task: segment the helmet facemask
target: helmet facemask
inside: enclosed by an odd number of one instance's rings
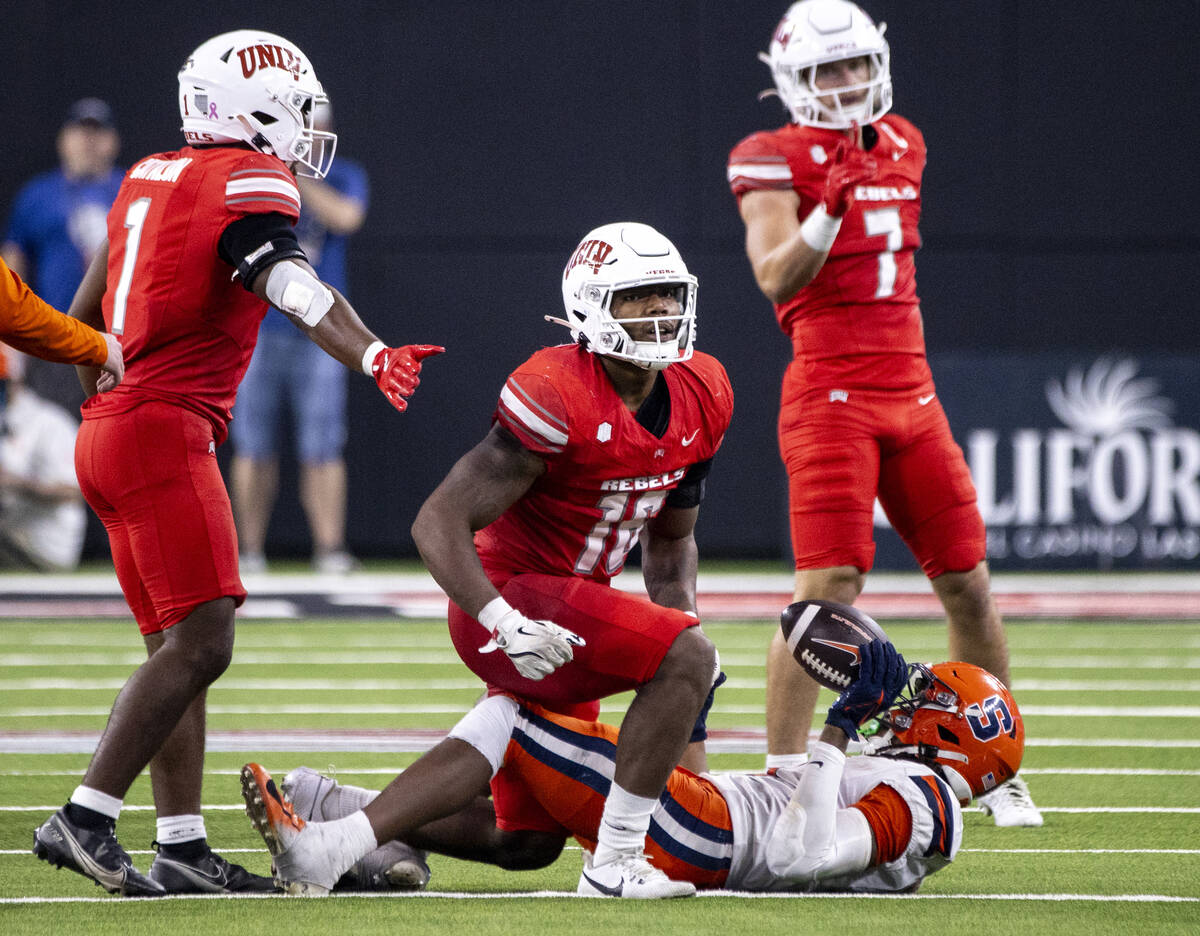
[[[889,75],[888,51],[865,54],[869,75],[864,81],[823,89],[816,86],[818,69],[824,62],[801,67],[789,68],[784,76],[776,76],[779,93],[795,122],[813,126],[835,129],[848,129],[855,125],[864,126],[877,120],[890,110],[892,93]],[[843,105],[843,97],[861,91],[867,92],[863,100],[853,104]]]
[[[271,153],[290,165],[294,165],[296,174],[321,179],[328,173],[336,151],[337,133],[315,129],[314,123],[317,107],[328,103],[328,97],[324,94],[283,86],[274,86],[267,89],[271,99],[290,116],[297,128],[290,142],[279,144],[272,143],[273,129],[281,119],[262,111],[254,111],[249,114],[237,113],[236,118],[246,130],[251,145],[263,152]]]

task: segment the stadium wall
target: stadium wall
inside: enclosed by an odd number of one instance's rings
[[[541,316],[559,311],[558,275],[578,236],[597,224],[625,218],[651,222],[675,240],[701,283],[699,345],[725,361],[738,398],[734,423],[713,473],[698,535],[706,555],[786,558],[785,486],[774,443],[778,382],[790,352],[743,259],[741,226],[724,178],[725,155],[743,135],[784,121],[777,100],[755,100],[771,79],[757,59],[786,4],[782,0],[615,2],[269,3],[245,0],[234,7],[128,2],[104,10],[91,3],[10,1],[7,12],[0,209],[6,212],[20,183],[54,163],[53,136],[69,102],[93,93],[114,103],[123,135],[123,161],[179,145],[175,74],[187,52],[209,34],[253,24],[288,35],[310,54],[335,105],[342,152],[364,162],[372,178],[371,212],[351,251],[352,298],[366,320],[388,341],[443,343],[408,414],[392,413],[367,380],[353,381],[349,451],[351,548],[365,556],[414,555],[408,527],[424,495],[484,430],[504,375],[536,347],[563,339]],[[897,110],[921,126],[930,150],[918,268],[928,342],[943,399],[965,447],[974,429],[1009,425],[1012,379],[1052,352],[1059,380],[1104,358],[1142,360],[1161,352],[1192,360],[1200,349],[1188,269],[1200,269],[1200,243],[1193,217],[1197,184],[1187,126],[1200,105],[1196,83],[1178,79],[1200,25],[1200,7],[1190,0],[1141,5],[1065,0],[1051,4],[867,0],[864,7],[888,25]],[[304,555],[309,545],[297,498],[283,496],[269,534],[272,553]],[[1196,430],[1200,407],[1187,395],[1175,399],[1169,424]],[[911,569],[911,559],[884,532],[880,565]],[[1043,558],[1021,556],[992,557],[1006,567],[1043,567]],[[1111,561],[1083,554],[1058,558],[1085,569]],[[952,362],[966,355],[975,379],[957,379]],[[1193,556],[1145,558],[1152,566],[1195,562]],[[103,536],[93,528],[87,551],[103,555]]]

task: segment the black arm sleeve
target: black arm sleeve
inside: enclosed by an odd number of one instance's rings
[[[250,214],[232,222],[224,229],[218,244],[218,256],[236,269],[246,291],[252,291],[258,274],[280,260],[291,258],[308,260],[296,237],[290,219],[279,213]]]
[[[702,501],[705,495],[705,483],[712,464],[712,458],[693,464],[678,486],[669,492],[665,500],[665,506],[677,508],[689,508],[698,506]]]

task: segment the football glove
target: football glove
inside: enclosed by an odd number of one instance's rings
[[[371,373],[380,389],[391,404],[402,413],[407,407],[407,397],[411,396],[420,382],[419,377],[422,359],[445,352],[444,347],[431,345],[407,345],[395,348],[384,347],[376,353],[371,368]]]
[[[902,655],[887,641],[876,639],[859,648],[860,657],[858,678],[845,690],[828,710],[826,724],[838,727],[852,740],[858,738],[858,727],[890,706],[907,682],[907,666]]]
[[[842,140],[838,145],[834,155],[833,162],[826,177],[822,197],[822,201],[828,216],[840,218],[846,214],[854,200],[854,187],[873,177],[877,171],[877,164],[874,158],[863,150]]]
[[[510,609],[497,619],[491,632],[492,640],[480,649],[481,654],[503,649],[521,676],[532,681],[540,680],[573,659],[573,647],[585,645],[585,640],[573,632],[548,621],[530,619],[514,609]]]

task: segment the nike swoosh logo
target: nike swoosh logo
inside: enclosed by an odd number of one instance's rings
[[[602,893],[614,897],[621,897],[623,893],[623,882],[615,887],[609,887],[600,883],[587,874],[586,870],[582,872],[584,878],[595,888]]]
[[[699,430],[697,429],[689,436],[684,436],[681,440],[681,442],[684,447],[690,446],[696,438],[698,434]]]
[[[935,395],[931,393],[925,396],[920,396],[917,401],[919,405],[924,406],[934,399]]]
[[[846,652],[852,657],[854,662],[857,663],[859,659],[859,647],[855,645],[821,638],[814,638],[813,642]]]

